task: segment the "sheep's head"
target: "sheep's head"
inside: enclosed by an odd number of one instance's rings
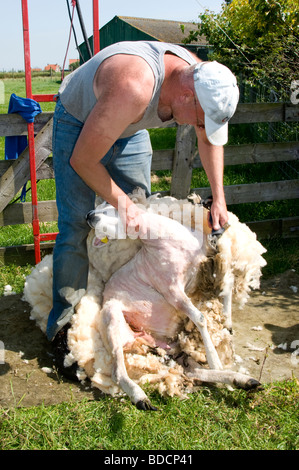
[[[217,263],[218,269],[222,274],[222,292],[226,290],[225,285],[231,283],[229,279],[232,275],[234,282],[233,292],[234,298],[241,308],[247,302],[250,290],[259,288],[260,280],[262,273],[261,269],[267,264],[263,256],[266,251],[262,244],[258,241],[255,233],[251,231],[247,225],[240,222],[234,214],[229,213],[229,221],[230,227],[219,239],[217,245],[217,253],[214,261]]]
[[[107,243],[109,239],[126,239],[126,234],[124,228],[119,215],[116,209],[111,205],[104,202],[91,211],[86,215],[86,220],[89,226],[95,230],[95,236],[93,241],[93,245],[99,247],[103,246]]]

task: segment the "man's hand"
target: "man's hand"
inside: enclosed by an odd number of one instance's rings
[[[145,211],[139,207],[135,204],[131,204],[127,209],[126,214],[126,232],[129,237],[134,239],[139,238],[146,234],[147,229],[144,225],[144,217]]]
[[[217,201],[217,200],[212,202],[211,211],[209,217],[210,219],[210,215],[212,220],[208,221],[210,228],[213,228],[214,230],[218,230],[225,225],[228,220],[227,206],[226,205],[225,200]]]
[[[213,197],[213,201],[211,209],[212,224],[209,219],[209,226],[215,230],[219,230],[228,221],[228,217],[223,186],[223,169],[224,165],[223,148],[222,146],[215,146],[210,143],[207,138],[204,130],[196,128],[196,132],[198,140],[198,146],[200,158],[210,183]]]

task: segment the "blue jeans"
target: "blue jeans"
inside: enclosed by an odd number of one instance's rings
[[[86,291],[89,261],[88,261],[86,241],[90,229],[85,219],[86,214],[95,207],[95,193],[84,182],[72,168],[69,162],[74,148],[83,126],[83,124],[72,116],[65,110],[60,101],[58,101],[55,109],[53,127],[53,155],[56,186],[56,198],[58,213],[58,233],[53,255],[53,307],[50,313],[47,326],[47,337],[51,341],[60,329],[70,321],[76,306]],[[138,186],[144,188],[148,196],[151,186],[150,177],[152,150],[149,135],[146,130],[142,130],[130,137],[117,140],[101,161],[108,171],[111,177],[124,192],[128,193]]]

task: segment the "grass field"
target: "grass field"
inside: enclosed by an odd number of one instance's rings
[[[299,391],[298,381],[294,378],[288,381],[266,385],[265,390],[255,394],[243,391],[212,388],[206,388],[182,401],[175,398],[164,398],[154,395],[159,411],[154,413],[145,413],[138,411],[127,402],[106,397],[97,401],[78,402],[74,399],[58,405],[29,408],[16,407],[11,409],[0,408],[0,449],[28,450],[41,449],[154,450],[191,450],[248,449],[269,450],[273,449],[290,450],[299,449],[298,405]],[[264,276],[271,276],[291,268],[298,270],[299,240],[283,240],[275,239],[263,243],[268,250],[266,257],[268,264],[264,271]],[[299,201],[277,201],[272,203],[249,204],[230,207],[243,221],[295,216],[299,215]],[[225,184],[234,184],[285,179],[284,165],[279,164],[230,167],[225,169]],[[31,266],[1,265],[0,280],[0,296],[5,285],[10,284],[16,292],[22,292],[25,276],[30,272]],[[0,227],[0,247],[32,242],[32,226]],[[153,148],[173,148],[175,140],[175,129],[151,131]],[[0,113],[6,113],[10,94],[14,92],[20,96],[25,96],[25,82],[21,79],[4,79],[6,99],[5,104],[0,106]],[[58,81],[37,77],[33,82],[33,93],[56,93],[59,86]],[[55,185],[53,181],[40,181],[38,185],[38,199],[43,200],[55,199]],[[170,172],[157,172],[152,191],[169,189]],[[194,169],[192,187],[203,187],[208,185],[204,171]],[[244,127],[239,131],[232,129],[234,142],[246,142],[249,134]],[[41,231],[56,231],[56,225],[44,224]],[[41,108],[45,111],[54,110],[54,104],[44,103]],[[4,138],[0,138],[0,159],[4,157]],[[26,199],[30,201],[30,191]],[[152,392],[148,391],[149,396],[153,396]]]
[[[53,406],[28,408],[0,409],[0,449],[37,450],[122,450],[130,451],[141,450],[299,450],[298,407],[299,386],[297,380],[293,379],[285,382],[269,384],[264,391],[256,394],[238,390],[233,392],[223,389],[209,388],[203,387],[200,392],[192,395],[187,399],[182,401],[176,398],[165,398],[155,395],[155,401],[159,407],[158,412],[141,412],[124,400],[105,397],[97,401],[69,402]]]

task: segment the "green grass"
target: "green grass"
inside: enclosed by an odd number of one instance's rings
[[[5,96],[5,102],[0,105],[0,113],[7,114],[8,108],[9,100],[12,93],[14,93],[18,96],[22,97],[26,97],[26,93],[25,78],[21,78],[17,79],[7,78],[9,79],[3,79]],[[48,77],[39,77],[32,79],[32,94],[57,94],[60,84],[60,80],[57,78],[52,79]],[[55,107],[55,102],[51,103],[39,103],[43,111],[53,111]]]
[[[23,292],[25,280],[26,276],[30,274],[32,267],[31,265],[21,266],[14,264],[10,264],[6,265],[1,265],[0,276],[0,296],[2,296],[4,292],[5,285],[10,285],[15,293],[19,293]]]
[[[298,409],[299,387],[296,379],[267,385],[263,391],[250,393],[241,390],[229,391],[224,388],[203,388],[197,393],[192,394],[189,399],[182,401],[176,398],[163,398],[154,393],[150,393],[151,400],[158,406],[158,412],[145,412],[139,411],[129,403],[128,399],[120,400],[105,396],[97,401],[68,402],[57,405],[28,408],[0,409],[0,449],[5,450],[144,450],[293,450],[299,449],[298,430]]]
[[[31,224],[24,224],[20,225],[11,225],[0,227],[0,246],[12,246],[33,243],[33,233]],[[41,201],[53,200],[56,198],[55,181],[53,180],[42,180],[37,183],[37,192],[38,200]],[[40,224],[40,233],[57,232],[58,228],[56,222],[45,222]],[[29,189],[26,195],[26,202],[30,202],[31,200],[30,182],[27,182],[27,189]],[[19,192],[18,194],[13,201],[19,202],[18,198],[20,194]]]

